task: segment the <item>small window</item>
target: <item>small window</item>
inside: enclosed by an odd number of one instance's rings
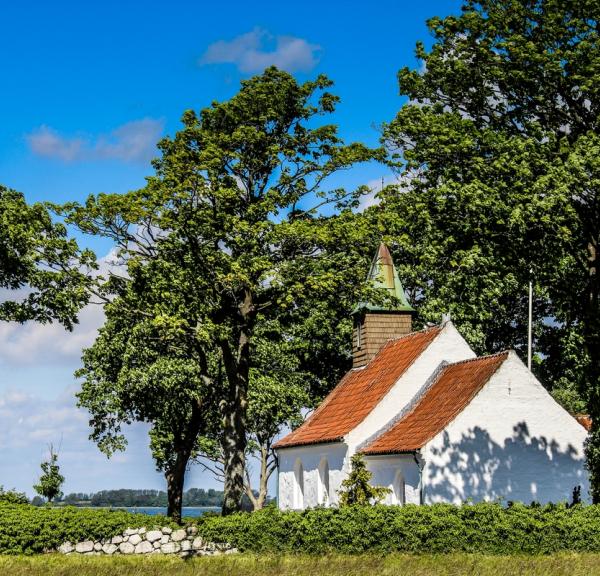
[[[361,350],[362,346],[362,323],[360,319],[357,322],[356,328],[357,332],[357,349]]]
[[[329,506],[330,501],[329,486],[329,468],[327,459],[323,458],[319,465],[319,474],[318,497],[318,504],[326,507]]]
[[[297,459],[295,467],[294,476],[294,490],[293,505],[294,509],[304,509],[304,473],[302,464],[300,460],[301,459]]]
[[[396,474],[393,486],[393,491],[392,498],[393,504],[400,505],[405,505],[405,485],[404,478],[401,472],[399,470]]]

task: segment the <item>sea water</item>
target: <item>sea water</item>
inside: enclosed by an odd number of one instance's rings
[[[182,507],[182,517],[198,517],[208,512],[220,512],[220,507]],[[166,515],[167,511],[167,507],[128,507],[125,508],[128,512],[145,514],[150,515]]]

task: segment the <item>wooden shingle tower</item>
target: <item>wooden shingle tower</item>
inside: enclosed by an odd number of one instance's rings
[[[386,245],[381,243],[373,260],[367,278],[375,289],[385,290],[392,299],[392,303],[382,304],[375,304],[368,302],[360,302],[353,311],[354,320],[353,339],[353,368],[358,368],[367,364],[388,340],[408,334],[412,331],[412,317],[415,311],[409,304],[400,281],[390,253]]]

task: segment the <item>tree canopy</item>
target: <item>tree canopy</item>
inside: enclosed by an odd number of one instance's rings
[[[193,457],[197,435],[217,424],[224,466],[224,514],[239,509],[244,488],[244,468],[248,436],[249,387],[252,370],[261,364],[255,336],[276,324],[275,338],[316,337],[297,347],[296,358],[299,368],[314,375],[307,381],[316,389],[341,370],[348,355],[334,348],[338,327],[346,318],[334,313],[359,301],[357,282],[347,282],[349,278],[363,277],[366,263],[353,240],[364,242],[363,229],[357,225],[351,210],[365,191],[329,188],[327,177],[375,154],[360,144],[344,145],[334,124],[318,124],[319,117],[332,113],[339,98],[328,92],[331,82],[323,76],[301,84],[286,73],[270,67],[261,75],[243,81],[238,95],[199,112],[186,111],[182,117],[183,127],[173,138],[166,138],[159,143],[161,155],[154,163],[156,172],[145,188],[125,195],[101,195],[67,207],[68,219],[86,232],[108,236],[116,242],[126,273],[114,273],[99,290],[106,295],[107,322],[96,344],[84,354],[83,387],[79,402],[92,412],[93,436],[105,450],[123,447],[119,425],[138,419],[152,422],[152,448],[160,468],[176,468],[180,494],[186,464]],[[166,460],[180,438],[179,465]],[[326,217],[318,210],[331,205],[334,215]]]
[[[49,449],[49,455],[48,459],[42,462],[40,466],[42,470],[42,474],[39,479],[38,484],[34,485],[34,489],[39,495],[45,497],[49,503],[62,497],[61,487],[65,480],[64,476],[60,472],[60,467],[58,463],[58,455],[51,445]]]
[[[373,486],[369,483],[372,477],[372,473],[367,469],[364,457],[361,453],[355,453],[351,459],[351,469],[347,478],[342,481],[342,487],[339,492],[340,506],[366,506],[379,503],[391,492],[390,488],[378,486]]]
[[[531,277],[535,284],[535,372],[576,410],[585,403],[595,422],[587,452],[596,502],[600,496],[600,459],[597,448],[600,423],[600,324],[598,262],[600,231],[600,204],[598,194],[598,82],[600,5],[594,1],[548,0],[511,0],[504,2],[466,0],[459,15],[432,19],[427,23],[435,41],[429,51],[419,42],[416,52],[424,65],[418,70],[403,68],[399,73],[400,91],[410,100],[384,128],[383,140],[388,150],[390,164],[404,176],[405,188],[385,190],[381,205],[372,210],[376,219],[389,233],[398,262],[424,321],[433,319],[449,309],[470,343],[481,353],[513,347],[525,354],[527,285]]]
[[[32,320],[47,323],[56,320],[71,330],[80,309],[89,299],[87,288],[90,283],[88,272],[95,267],[94,255],[89,251],[80,251],[74,239],[68,237],[66,227],[62,224],[53,220],[47,208],[41,204],[28,205],[22,193],[0,185],[0,289],[5,293],[0,302],[0,320],[21,322]]]

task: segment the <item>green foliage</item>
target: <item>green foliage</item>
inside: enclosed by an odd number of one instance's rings
[[[113,490],[103,490],[93,493],[70,493],[59,499],[62,504],[78,506],[109,507],[165,507],[169,504],[166,491],[150,489],[115,489]],[[222,491],[211,489],[206,490],[202,488],[191,488],[183,493],[182,506],[219,507],[222,502]]]
[[[448,310],[471,345],[480,353],[512,348],[526,356],[527,286],[531,276],[534,282],[534,345],[537,357],[533,369],[569,408],[585,406],[600,428],[600,163],[598,62],[600,58],[600,4],[593,0],[508,0],[465,0],[460,15],[429,19],[428,25],[435,41],[429,50],[419,43],[416,52],[423,65],[416,69],[403,68],[399,73],[400,92],[410,100],[383,130],[390,165],[403,174],[405,186],[384,190],[381,205],[370,210],[378,226],[387,233],[403,278],[423,321],[436,321]],[[600,501],[600,472],[591,447],[600,437],[592,434],[587,445],[594,499]]]
[[[0,485],[0,503],[15,504],[29,504],[29,501],[25,493],[19,492],[15,490],[5,490],[3,486]]]
[[[227,516],[207,515],[196,520],[200,534],[208,540],[229,542],[241,550],[262,553],[322,554],[335,552],[347,554],[404,552],[422,554],[466,552],[484,554],[551,554],[559,552],[600,552],[600,507],[578,505],[570,508],[565,505],[529,506],[517,504],[507,507],[497,504],[483,504],[456,506],[442,504],[430,506],[353,506],[341,508],[320,508],[299,512],[282,512],[271,506],[255,513],[243,513]],[[113,510],[97,510],[68,507],[60,508],[0,503],[0,554],[32,554],[54,549],[67,540],[72,542],[113,537],[128,527],[174,526],[166,518]]]
[[[595,500],[600,498],[600,429],[593,427],[586,440],[586,466],[590,473],[590,479],[592,487],[592,493]]]
[[[354,505],[363,506],[380,503],[384,497],[392,491],[388,488],[377,486],[371,486],[370,481],[372,477],[372,473],[367,468],[362,454],[356,452],[351,459],[351,470],[348,476],[342,483],[342,488],[339,492],[341,506],[352,506]]]
[[[571,414],[585,414],[587,409],[586,403],[577,389],[572,382],[563,381],[555,384],[552,390],[552,396],[557,402]]]
[[[334,552],[350,554],[404,552],[424,554],[467,552],[485,554],[549,554],[562,551],[581,552],[600,552],[600,507],[555,505],[531,507],[520,504],[504,507],[499,504],[483,504],[457,506],[443,504],[428,506],[354,506],[339,508],[318,508],[301,512],[282,512],[273,507],[249,514],[238,514],[227,517],[210,516],[199,518],[198,525],[201,534],[211,540],[229,542],[240,549],[259,553],[274,552],[321,554]]]
[[[83,354],[81,405],[91,411],[92,437],[107,454],[125,446],[120,426],[137,420],[152,423],[151,447],[158,468],[174,478],[182,475],[189,459],[198,455],[198,440],[202,435],[219,442],[224,465],[224,512],[240,508],[248,438],[266,432],[264,413],[269,412],[278,428],[289,415],[272,414],[273,404],[260,406],[256,402],[270,402],[274,394],[250,392],[252,378],[275,384],[280,375],[279,366],[296,366],[308,374],[305,384],[321,392],[347,367],[347,350],[335,348],[337,334],[349,330],[343,323],[356,300],[364,262],[355,242],[363,230],[352,212],[364,190],[331,189],[324,181],[333,174],[374,156],[374,152],[359,144],[345,145],[335,125],[319,123],[320,118],[332,113],[339,98],[328,92],[332,82],[323,75],[302,84],[287,73],[270,67],[261,75],[242,81],[240,91],[226,102],[216,102],[198,113],[190,110],[183,113],[181,131],[159,143],[161,155],[153,164],[156,170],[144,189],[127,194],[90,196],[85,205],[67,206],[68,221],[86,232],[105,236],[115,241],[128,274],[114,273],[99,289],[107,297],[106,322],[95,344]],[[271,371],[265,373],[264,349],[277,356]],[[306,342],[288,347],[278,344],[302,339]]]
[[[301,409],[311,404],[306,383],[313,376],[301,370],[299,361],[294,349],[295,341],[290,339],[280,339],[282,332],[280,325],[271,323],[270,330],[265,330],[258,336],[254,350],[253,364],[250,370],[250,379],[248,395],[248,430],[257,446],[265,446],[269,448],[274,439],[281,431],[284,425],[295,429],[302,421]]]
[[[161,526],[171,525],[169,521],[165,518],[140,514],[131,514],[123,511],[97,510],[74,508],[37,507],[29,505],[16,505],[0,502],[0,554],[32,554],[54,549],[66,541],[77,542],[90,539],[108,538],[120,534],[128,527]]]
[[[90,494],[69,494],[62,499],[66,503],[75,503],[87,500],[88,505],[97,506],[130,507],[150,506],[165,507],[168,503],[167,494],[163,491],[149,490],[118,489],[120,490],[105,490]],[[222,502],[222,491],[191,488],[183,493],[182,506],[220,506]]]
[[[45,323],[57,320],[67,328],[72,329],[78,310],[88,302],[90,279],[86,272],[96,267],[93,253],[87,250],[80,251],[74,239],[68,238],[66,227],[62,224],[53,221],[46,207],[40,204],[28,205],[23,194],[0,185],[0,289],[7,290],[7,296],[0,304],[0,320],[19,321],[34,320]]]
[[[51,445],[49,459],[41,463],[42,474],[39,480],[38,484],[34,485],[34,488],[38,494],[46,498],[48,502],[52,502],[54,499],[62,497],[62,493],[60,489],[65,480],[64,476],[60,474],[60,468],[57,462],[58,455],[54,451]]]

